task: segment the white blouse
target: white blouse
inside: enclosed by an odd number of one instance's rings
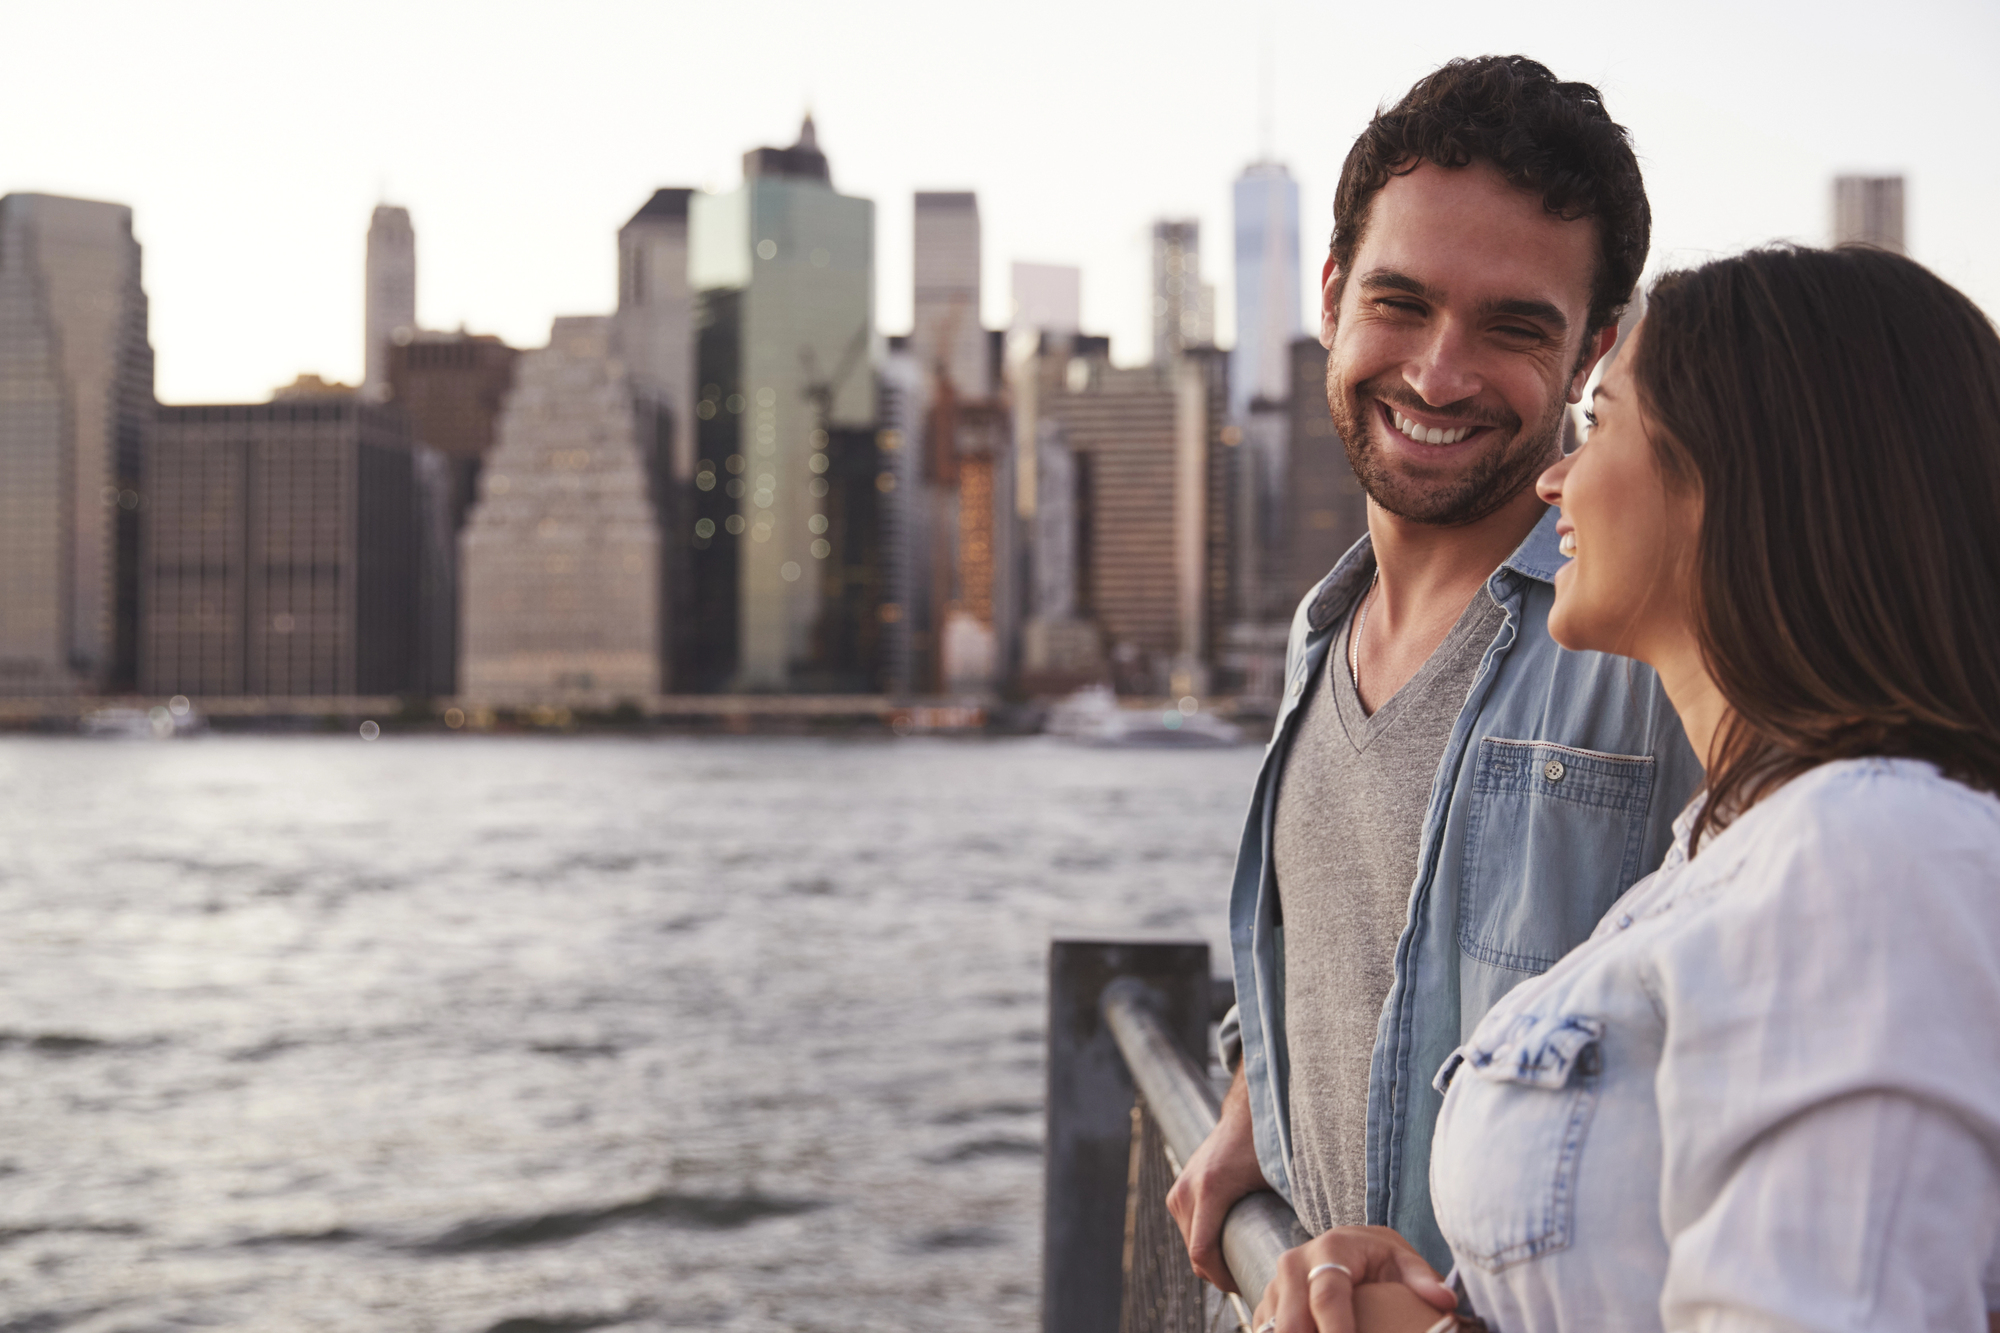
[[[1867,759],[1826,764],[1778,789],[1687,860],[1688,811],[1665,865],[1622,897],[1583,945],[1502,999],[1437,1075],[1447,1093],[1430,1158],[1433,1204],[1474,1308],[1496,1333],[1555,1330],[1980,1329],[2000,1302],[2000,801],[1948,780],[1920,761]]]

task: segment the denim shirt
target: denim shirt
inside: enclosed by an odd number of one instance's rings
[[[1654,672],[1627,659],[1563,650],[1546,633],[1555,571],[1561,563],[1552,508],[1482,589],[1504,611],[1503,623],[1487,648],[1437,770],[1421,836],[1418,867],[1372,1054],[1367,1122],[1367,1222],[1395,1227],[1443,1272],[1450,1259],[1430,1209],[1430,1138],[1441,1101],[1431,1077],[1497,999],[1580,943],[1614,900],[1662,858],[1672,839],[1671,821],[1700,782],[1701,770]],[[1243,1055],[1258,1159],[1267,1182],[1290,1199],[1291,1137],[1283,978],[1284,930],[1271,850],[1278,790],[1307,684],[1323,666],[1337,626],[1373,577],[1372,544],[1365,536],[1302,603],[1291,626],[1284,697],[1252,798],[1233,878],[1230,927]]]
[[[1560,1330],[1982,1329],[2000,1299],[2000,798],[1956,784],[1918,760],[1856,759],[1825,764],[1777,789],[1687,859],[1684,829],[1661,869],[1622,898],[1584,945],[1497,1004],[1437,1076],[1446,1093],[1432,1156],[1436,1209],[1473,1307],[1497,1333],[1556,1333]]]

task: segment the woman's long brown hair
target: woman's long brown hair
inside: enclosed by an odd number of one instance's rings
[[[1707,800],[1693,835],[1693,847],[1787,780],[1827,761],[1860,756],[1904,756],[1932,762],[1948,777],[1984,791],[2000,791],[2000,335],[1973,302],[1915,262],[1877,249],[1762,249],[1663,278],[1652,292],[1633,368],[1668,485],[1698,484],[1704,507],[1698,541],[1694,616],[1705,663],[1732,711],[1709,757]]]

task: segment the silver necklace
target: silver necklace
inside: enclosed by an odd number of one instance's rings
[[[1368,589],[1357,612],[1350,639],[1348,656],[1351,682],[1358,696],[1358,652],[1367,614],[1379,582],[1380,569],[1378,564]]]

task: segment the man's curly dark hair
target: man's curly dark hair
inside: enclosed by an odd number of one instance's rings
[[[1373,198],[1393,176],[1405,175],[1427,162],[1446,168],[1464,167],[1475,161],[1489,162],[1513,185],[1539,194],[1547,211],[1567,220],[1592,219],[1598,223],[1599,262],[1593,280],[1587,337],[1617,320],[1641,275],[1650,244],[1650,209],[1627,131],[1609,118],[1597,89],[1586,83],[1558,81],[1548,68],[1522,55],[1455,59],[1418,82],[1394,107],[1377,113],[1345,158],[1335,201],[1332,253],[1344,282],[1366,226]]]

